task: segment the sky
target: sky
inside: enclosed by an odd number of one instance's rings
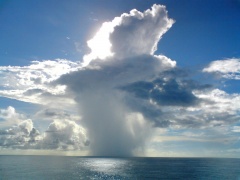
[[[94,0],[83,2],[76,0],[51,0],[45,1],[27,0],[23,1],[11,0],[0,0],[0,150],[0,154],[88,155],[93,156],[207,157],[240,157],[240,50],[240,0],[234,0],[134,0],[130,1],[114,0]]]

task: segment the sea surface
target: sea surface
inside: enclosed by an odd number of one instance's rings
[[[189,179],[218,180],[240,180],[240,159],[203,158],[115,158],[93,157],[69,157],[47,156],[0,156],[0,180],[23,179],[30,179],[37,180],[35,179],[45,180],[64,179],[68,180],[75,179],[119,179],[181,179],[185,180]]]

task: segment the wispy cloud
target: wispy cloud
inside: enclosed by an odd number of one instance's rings
[[[221,60],[217,60],[210,63],[207,67],[203,69],[203,72],[219,74],[218,75],[223,78],[230,79],[240,80],[240,59],[236,58],[232,58],[232,59]]]
[[[80,63],[61,59],[56,60],[34,61],[33,60],[29,66],[0,66],[0,75],[1,73],[0,82],[1,87],[0,94],[1,96],[18,100],[32,103],[41,104],[48,104],[50,105],[53,100],[57,102],[64,101],[67,103],[73,103],[71,99],[69,99],[64,95],[65,91],[65,87],[60,85],[54,86],[50,83],[57,79],[62,75],[68,73],[72,71],[77,71],[80,67]]]

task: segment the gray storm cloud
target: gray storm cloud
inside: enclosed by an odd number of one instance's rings
[[[152,10],[147,10],[143,13],[133,9],[129,14],[125,13],[111,22],[105,23],[93,39],[88,44],[92,51],[84,60],[88,59],[88,65],[81,70],[64,75],[57,82],[67,86],[67,90],[73,97],[79,106],[80,115],[82,116],[82,124],[87,130],[90,141],[90,147],[91,155],[112,156],[131,156],[136,151],[144,147],[144,143],[150,133],[150,128],[154,122],[146,121],[147,116],[138,109],[132,108],[129,104],[127,97],[128,92],[120,88],[141,80],[150,81],[157,78],[159,73],[166,71],[175,67],[176,63],[170,59],[162,55],[154,55],[157,44],[161,37],[172,25],[174,21],[168,18],[165,6],[157,5],[153,5]],[[99,39],[105,42],[111,42],[111,54],[101,55],[96,47]]]

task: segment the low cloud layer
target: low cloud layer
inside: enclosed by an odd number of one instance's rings
[[[84,57],[85,63],[89,64],[88,63],[95,59],[101,59],[101,60],[114,56],[114,59],[125,59],[131,57],[135,57],[139,55],[148,54],[153,55],[157,48],[157,44],[161,38],[164,33],[174,24],[174,20],[167,17],[167,11],[165,6],[154,4],[152,8],[145,11],[141,12],[135,9],[131,10],[130,13],[123,13],[120,17],[116,17],[110,22],[105,22],[100,29],[92,39],[87,42],[90,49],[91,49],[91,53],[85,56]]]

